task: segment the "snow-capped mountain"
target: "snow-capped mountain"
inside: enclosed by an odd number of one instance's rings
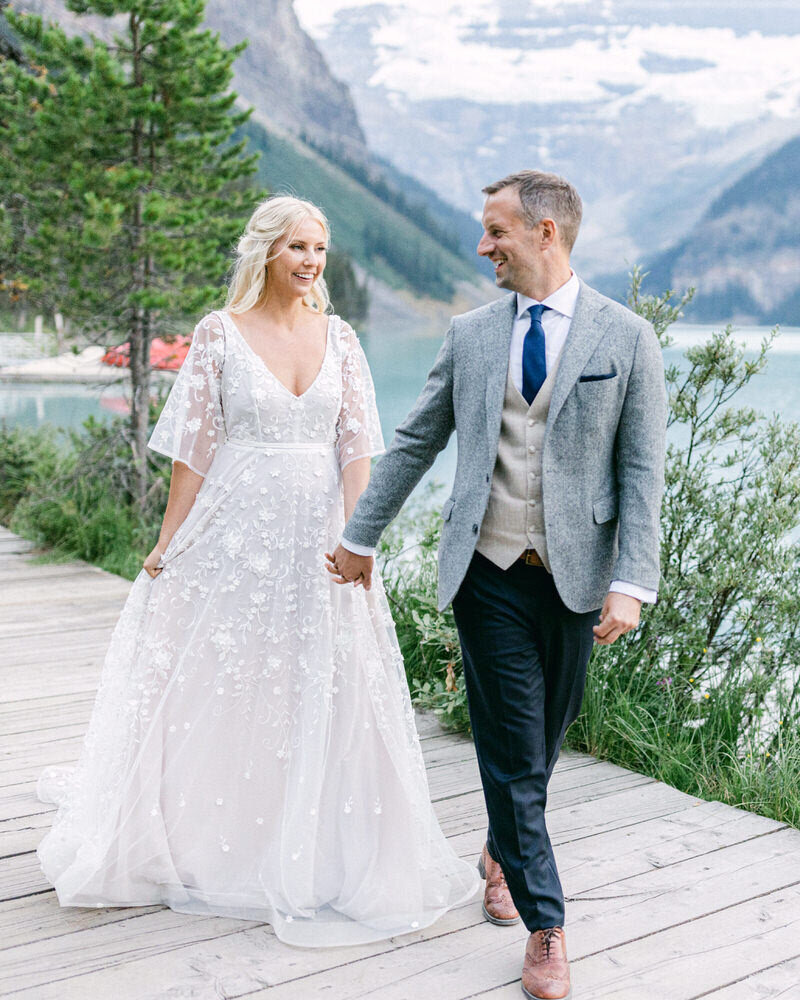
[[[525,165],[561,172],[575,182],[586,203],[585,221],[575,258],[585,274],[608,272],[677,241],[695,224],[719,192],[800,130],[800,4],[795,0],[595,0],[353,0],[294,0],[299,21],[319,44],[335,74],[349,85],[371,149],[435,189],[444,198],[473,213],[481,208],[481,186]]]

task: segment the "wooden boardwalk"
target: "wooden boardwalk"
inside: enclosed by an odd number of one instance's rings
[[[43,765],[70,762],[78,755],[106,642],[129,586],[125,581],[81,563],[40,564],[26,554],[29,545],[0,528],[0,732],[2,736],[0,826],[0,995],[43,1000],[215,1000],[238,997],[309,1000],[452,1000],[517,998],[525,930],[492,926],[482,919],[479,900],[462,906],[425,931],[369,946],[305,951],[280,944],[267,924],[182,915],[164,908],[62,909],[39,869],[34,850],[50,821],[49,809],[34,798],[35,781]],[[712,996],[715,1000],[800,999],[800,830],[714,802],[702,802],[656,781],[584,755],[564,753],[551,782],[548,820],[567,897],[567,932],[576,1000],[683,1000]],[[459,854],[475,860],[484,838],[485,812],[471,742],[442,732],[431,719],[419,720],[432,793],[443,828]]]

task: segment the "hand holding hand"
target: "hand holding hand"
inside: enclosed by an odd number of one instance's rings
[[[616,641],[621,635],[637,627],[640,619],[641,603],[638,599],[616,592],[609,592],[606,598],[600,614],[600,623],[593,628],[595,640],[598,644],[609,645]]]
[[[151,552],[146,558],[143,564],[143,567],[150,577],[154,578],[162,572],[162,567],[157,566],[162,557],[163,551],[158,542]]]
[[[341,584],[352,582],[355,586],[363,585],[365,590],[371,590],[371,579],[374,562],[373,556],[361,556],[349,551],[340,544],[336,548],[333,554],[325,553],[325,557],[328,561],[325,568],[334,576],[334,582]]]

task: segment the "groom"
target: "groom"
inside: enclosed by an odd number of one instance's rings
[[[462,649],[466,689],[490,826],[478,867],[487,881],[483,912],[495,924],[511,924],[522,918],[530,933],[521,975],[526,997],[553,1000],[571,995],[564,931],[564,899],[545,823],[546,789],[566,731],[579,712],[592,643],[608,645],[638,625],[642,602],[654,602],[659,578],[659,514],[663,487],[666,405],[661,349],[650,324],[582,283],[568,262],[583,211],[577,191],[560,176],[527,169],[484,188],[483,234],[476,252],[495,263],[496,284],[512,294],[454,319],[416,406],[399,429],[360,499],[328,566],[338,582],[371,583],[372,552],[381,534],[455,430],[459,451],[453,493],[444,505],[439,560],[439,607],[452,603]]]

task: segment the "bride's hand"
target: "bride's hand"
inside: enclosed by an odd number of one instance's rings
[[[157,565],[161,559],[163,552],[162,548],[157,544],[145,560],[143,564],[144,570],[148,573],[151,578],[155,578],[163,569]]]

